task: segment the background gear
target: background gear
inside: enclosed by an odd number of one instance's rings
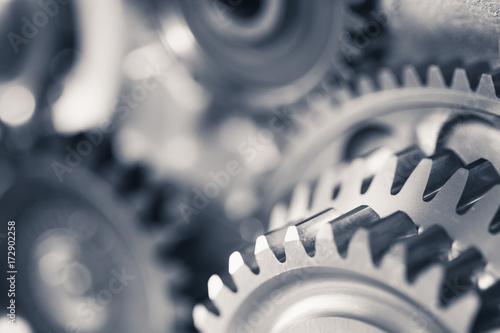
[[[17,275],[18,299],[32,299],[32,302],[19,302],[18,315],[36,331],[84,330],[94,332],[108,331],[135,332],[144,328],[149,332],[162,332],[175,330],[177,320],[187,317],[189,311],[181,299],[174,304],[168,288],[176,287],[179,276],[183,274],[176,265],[169,264],[166,270],[159,261],[158,246],[173,239],[175,224],[153,228],[155,209],[151,199],[152,189],[140,181],[136,171],[120,169],[112,166],[95,147],[92,157],[87,158],[77,155],[84,138],[78,137],[72,139],[48,138],[39,143],[37,147],[27,153],[16,153],[3,151],[2,169],[4,173],[0,203],[3,220],[16,220],[16,235],[18,240],[16,250],[17,268],[23,272]],[[2,270],[7,271],[6,262],[2,261]],[[94,166],[93,172],[88,169],[89,164]],[[79,164],[67,166],[68,161]],[[75,153],[66,155],[72,148]],[[100,148],[107,146],[104,140]],[[104,177],[106,173],[114,178]],[[60,170],[68,171],[61,175]]]
[[[376,82],[366,76],[361,76],[357,83],[357,92],[353,92],[349,87],[333,89],[331,94],[317,99],[315,105],[309,104],[310,116],[301,116],[294,110],[290,111],[303,131],[290,145],[269,187],[267,212],[296,182],[313,177],[329,166],[348,161],[383,146],[399,151],[417,144],[428,157],[438,150],[447,147],[457,150],[458,155],[469,164],[480,157],[489,159],[496,167],[498,157],[493,148],[494,144],[480,145],[485,139],[485,131],[495,132],[498,125],[498,101],[495,91],[495,76],[484,74],[484,67],[478,65],[467,72],[462,69],[451,70],[446,67],[442,70],[435,66],[431,66],[426,69],[427,76],[424,84],[416,68],[411,66],[404,67],[400,86],[394,73],[386,70],[381,71]],[[484,122],[482,130],[463,129],[461,136],[453,142],[451,134],[457,127],[468,126],[475,122]],[[496,140],[497,136],[492,134],[488,140]],[[467,144],[455,144],[461,140],[466,140]],[[470,152],[480,152],[484,156],[479,156]]]

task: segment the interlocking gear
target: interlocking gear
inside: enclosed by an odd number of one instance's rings
[[[406,66],[402,71],[401,80],[390,70],[381,70],[376,81],[366,76],[360,76],[354,90],[346,86],[333,88],[328,95],[316,98],[306,108],[311,111],[305,116],[296,117],[302,130],[294,141],[290,143],[289,149],[273,179],[269,184],[266,210],[269,211],[281,197],[301,180],[314,177],[326,168],[339,163],[345,162],[381,147],[387,147],[397,152],[416,144],[428,157],[440,149],[451,148],[466,162],[470,163],[480,158],[489,159],[499,171],[500,169],[499,157],[494,148],[497,144],[500,102],[496,96],[495,85],[498,77],[488,74],[488,69],[479,64],[467,70],[433,66],[428,67],[425,79],[414,66]],[[294,114],[300,114],[299,110],[292,110]]]
[[[489,161],[481,159],[466,165],[453,152],[446,150],[426,159],[419,149],[410,149],[396,155],[392,154],[387,149],[382,149],[365,158],[356,159],[349,168],[339,171],[332,167],[321,174],[316,184],[303,183],[297,186],[293,194],[288,208],[283,204],[277,205],[273,211],[270,223],[270,229],[281,227],[289,222],[297,221],[331,207],[341,214],[360,205],[367,205],[374,209],[380,216],[387,216],[399,210],[406,212],[423,231],[437,223],[443,227],[455,241],[454,249],[458,252],[467,247],[474,246],[481,250],[488,262],[487,271],[497,279],[500,277],[500,261],[498,257],[500,193],[500,176]]]
[[[208,282],[209,296],[215,307],[212,312],[201,304],[194,309],[194,319],[197,327],[203,332],[275,332],[330,331],[334,327],[342,331],[385,332],[458,332],[481,331],[495,321],[495,315],[478,304],[489,305],[494,300],[498,302],[498,286],[483,292],[480,297],[474,289],[476,271],[484,266],[483,258],[477,250],[470,248],[456,256],[450,256],[452,240],[439,226],[433,226],[417,236],[417,227],[405,213],[399,212],[382,219],[369,207],[361,206],[339,217],[335,210],[327,210],[294,226],[277,230],[257,239],[253,254],[235,252],[229,259],[229,277],[225,285],[216,274]],[[279,240],[284,233],[284,242]],[[359,230],[362,226],[368,230]]]

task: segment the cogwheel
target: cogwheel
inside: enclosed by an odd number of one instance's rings
[[[360,5],[370,1],[357,0],[341,1],[307,1],[261,0],[253,1],[239,0],[181,1],[175,0],[167,1],[151,0],[158,23],[160,34],[168,50],[186,66],[193,76],[227,106],[241,105],[259,109],[264,109],[295,103],[321,83],[334,64],[342,66],[342,61],[338,61],[340,48],[344,48],[341,53],[358,58],[362,52],[350,45],[350,30],[354,28],[362,29],[365,22],[362,16],[357,14],[351,9],[351,5]]]
[[[386,149],[379,150],[365,158],[359,158],[353,161],[350,167],[339,172],[331,168],[322,173],[317,182],[310,185],[304,182],[295,189],[288,210],[284,204],[277,205],[272,214],[270,225],[271,229],[285,225],[288,221],[297,221],[311,215],[332,207],[340,214],[361,205],[368,205],[383,217],[400,210],[408,214],[420,229],[424,230],[435,224],[440,224],[455,241],[453,248],[457,253],[468,247],[474,246],[480,250],[488,262],[487,273],[496,279],[500,278],[500,260],[498,253],[500,218],[500,176],[489,160],[481,159],[466,165],[456,154],[449,150],[444,151],[427,158],[422,151],[414,148],[393,155]],[[382,163],[383,167],[375,166]]]
[[[376,81],[362,74],[357,81],[355,91],[345,86],[334,89],[326,96],[310,96],[308,104],[301,107],[311,112],[300,112],[301,108],[288,110],[299,125],[301,132],[289,145],[289,149],[269,186],[268,193],[268,212],[275,203],[300,180],[314,177],[327,167],[344,161],[348,162],[357,157],[383,146],[399,151],[416,144],[428,157],[443,149],[451,149],[467,163],[483,158],[490,160],[498,171],[500,168],[500,156],[494,147],[498,146],[499,110],[500,104],[495,91],[496,75],[490,75],[482,63],[467,69],[454,69],[445,66],[441,69],[434,65],[428,67],[424,81],[414,66],[403,67],[400,85],[395,74],[385,69],[380,72]]]
[[[495,316],[486,305],[499,300],[498,287],[487,290],[480,295],[474,290],[475,273],[484,266],[483,258],[476,249],[470,248],[451,260],[449,254],[452,240],[439,226],[431,227],[418,235],[413,221],[401,211],[382,219],[369,207],[362,206],[339,217],[335,210],[327,210],[296,225],[275,231],[258,238],[253,253],[233,253],[229,260],[229,276],[225,285],[216,274],[207,283],[213,311],[202,305],[195,307],[193,314],[196,326],[203,332],[328,332],[333,330],[364,332],[470,332],[493,327]],[[284,234],[284,241],[278,241],[275,234]]]
[[[28,152],[15,154],[3,152],[1,165],[3,177],[0,202],[2,221],[15,220],[18,243],[16,254],[18,269],[17,281],[19,298],[31,302],[20,302],[17,315],[35,331],[137,332],[143,330],[150,332],[175,332],[175,320],[188,317],[189,310],[180,300],[174,304],[165,287],[175,285],[179,278],[180,268],[173,265],[164,268],[157,255],[158,245],[172,238],[173,227],[168,226],[159,231],[147,225],[155,216],[154,189],[141,182],[139,169],[125,170],[101,158],[102,149],[93,151],[91,156],[83,157],[77,154],[84,146],[83,136],[70,139],[50,138]],[[100,148],[107,146],[106,139],[101,138]],[[65,153],[69,151],[76,152],[69,159]],[[6,263],[2,262],[2,267],[7,271]],[[88,165],[93,163],[93,171]]]

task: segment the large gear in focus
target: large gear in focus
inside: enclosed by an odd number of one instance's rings
[[[382,149],[364,158],[355,159],[349,168],[340,171],[331,168],[324,171],[315,183],[303,183],[297,186],[288,205],[282,204],[276,206],[271,216],[270,229],[278,228],[290,222],[297,221],[332,207],[340,214],[355,208],[360,205],[368,205],[383,217],[400,210],[408,214],[420,229],[424,230],[435,224],[441,225],[455,241],[453,245],[454,251],[458,253],[464,249],[473,246],[480,250],[488,262],[485,272],[485,281],[500,278],[500,263],[498,252],[500,218],[500,176],[491,163],[483,158],[466,165],[456,154],[448,150],[435,154],[427,159],[419,149],[409,149],[398,154]]]
[[[233,253],[229,260],[229,275],[224,282],[216,274],[209,280],[208,287],[212,305],[211,310],[200,304],[193,312],[196,325],[202,332],[301,332],[305,331],[324,332],[331,330],[365,332],[459,332],[483,331],[498,325],[498,286],[491,287],[480,294],[476,291],[476,274],[485,264],[479,251],[471,247],[457,255],[451,256],[452,239],[438,226],[432,226],[419,235],[413,221],[401,211],[382,219],[369,207],[361,206],[339,217],[335,210],[327,210],[296,225],[275,231],[258,238],[253,252]],[[284,241],[279,241],[275,234],[284,234]]]

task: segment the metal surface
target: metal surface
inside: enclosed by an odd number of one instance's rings
[[[299,1],[270,1],[266,0],[252,1],[233,0],[229,1],[216,0],[194,1],[161,1],[152,1],[158,16],[161,37],[170,51],[185,64],[194,77],[202,83],[226,104],[237,104],[260,108],[266,108],[294,102],[318,85],[332,65],[338,46],[337,36],[340,32],[344,19],[341,14],[342,3],[338,1],[310,1],[306,3]]]
[[[497,128],[499,124],[499,102],[495,93],[495,82],[491,75],[477,70],[466,71],[462,69],[451,71],[447,67],[445,76],[437,66],[429,66],[425,80],[421,78],[414,66],[407,66],[403,69],[400,84],[397,76],[388,70],[381,70],[376,81],[362,75],[357,82],[357,90],[339,87],[309,107],[312,112],[307,116],[300,116],[299,110],[290,110],[290,114],[299,124],[301,132],[291,143],[268,190],[267,211],[298,181],[316,176],[323,169],[335,164],[345,162],[383,146],[398,151],[417,144],[427,156],[431,156],[436,150],[448,145],[459,150],[463,158],[473,157],[464,151],[474,151],[470,144],[461,146],[460,139],[453,143],[449,140],[449,133],[453,131],[454,126],[469,126],[465,124],[479,121],[484,123],[486,127]],[[498,159],[498,147],[494,145],[482,145],[481,149],[493,163]],[[467,140],[474,140],[475,135],[469,135]],[[475,159],[465,161],[469,164]]]
[[[180,300],[175,306],[167,288],[176,286],[179,276],[183,274],[177,264],[161,265],[158,259],[158,247],[171,239],[175,225],[157,230],[146,229],[145,223],[150,221],[148,216],[153,213],[148,205],[148,197],[153,191],[146,186],[132,187],[124,185],[138,182],[136,176],[130,177],[124,169],[115,168],[106,170],[113,178],[106,178],[103,169],[91,171],[85,164],[72,168],[64,164],[64,154],[57,151],[64,146],[70,147],[71,140],[45,140],[49,147],[33,149],[29,154],[6,155],[3,151],[2,168],[5,176],[2,182],[0,203],[2,219],[18,221],[17,237],[23,241],[18,244],[16,256],[19,269],[24,271],[17,277],[18,299],[30,299],[30,302],[20,302],[18,310],[19,316],[33,332],[44,331],[78,330],[88,332],[118,331],[123,332],[135,332],[145,329],[149,332],[162,332],[175,330],[176,321],[186,317],[186,309]],[[3,260],[0,267],[7,269]]]
[[[253,254],[234,252],[229,260],[229,273],[236,290],[224,284],[219,276],[214,275],[208,282],[209,295],[219,315],[214,314],[202,305],[197,306],[194,311],[195,324],[203,332],[287,332],[293,328],[304,327],[309,332],[319,332],[351,329],[370,332],[466,332],[472,329],[479,314],[479,295],[467,286],[454,295],[453,302],[445,297],[446,283],[458,276],[471,280],[473,273],[460,264],[464,258],[472,258],[473,267],[482,267],[481,258],[465,252],[449,261],[446,255],[452,242],[439,227],[433,227],[419,235],[414,224],[405,214],[400,212],[381,220],[369,207],[363,206],[339,217],[331,209],[295,225],[258,238]],[[348,246],[344,250],[339,242],[347,232],[343,226],[351,225],[352,231],[347,238]],[[285,233],[283,242],[276,242],[272,235],[277,232]],[[362,227],[368,230],[355,230]]]

